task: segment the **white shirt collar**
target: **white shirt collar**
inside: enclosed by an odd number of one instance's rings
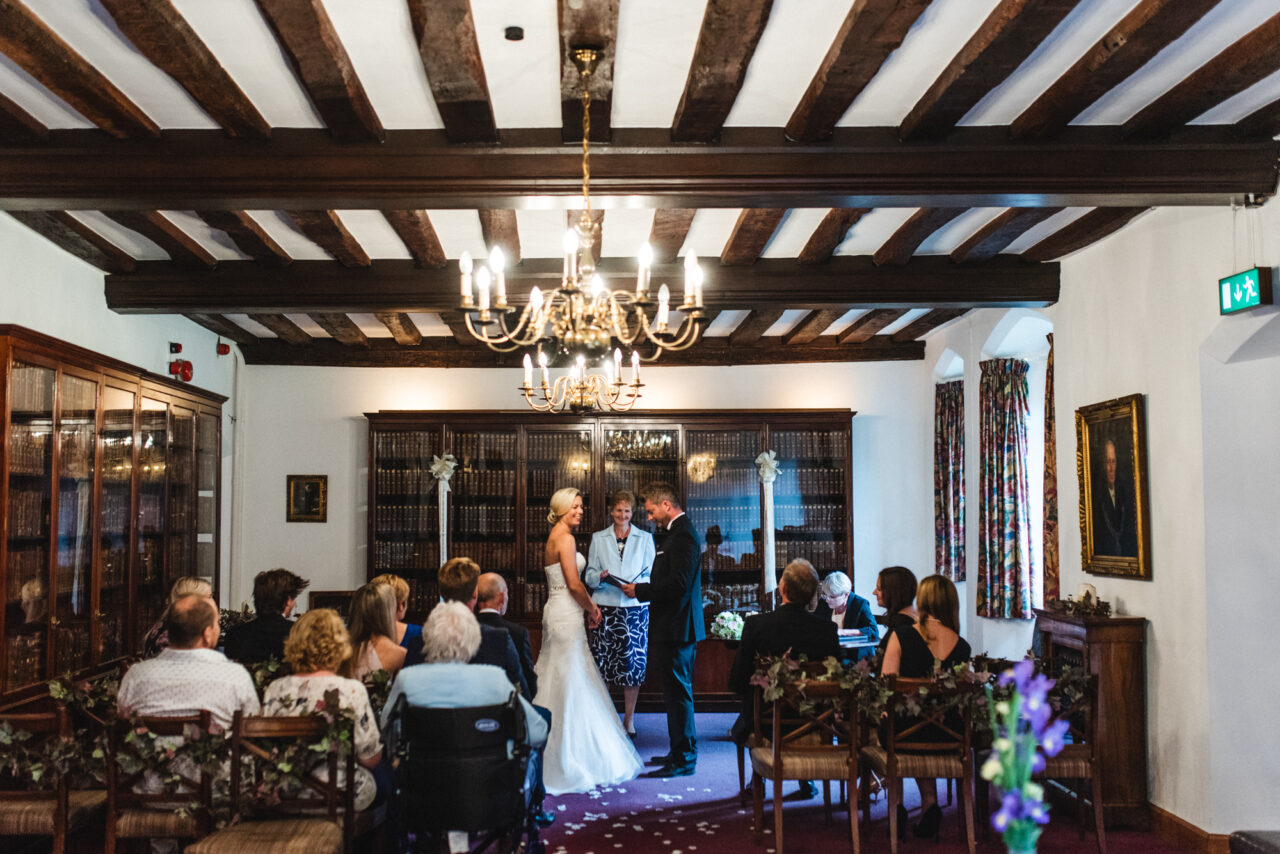
[[[497,614],[501,617],[501,613],[497,609],[489,608],[483,608],[479,610],[480,614],[488,613],[492,613]]]

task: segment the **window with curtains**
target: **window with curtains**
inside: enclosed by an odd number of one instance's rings
[[[934,482],[935,500],[935,537],[936,571],[956,582],[965,581],[965,487],[964,384],[962,380],[936,384],[935,389]]]
[[[1016,359],[994,359],[982,362],[979,394],[980,424],[979,520],[977,614],[984,617],[1026,619],[1033,618],[1033,562],[1027,469],[1028,449],[1027,423],[1029,415],[1028,386],[1029,363]]]

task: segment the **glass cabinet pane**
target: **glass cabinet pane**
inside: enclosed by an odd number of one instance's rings
[[[733,431],[729,430],[704,431],[688,430],[686,436],[687,511],[703,542],[702,566],[703,604],[709,618],[723,610],[758,611],[761,574],[761,491],[755,459],[760,452],[760,433],[756,430]]]
[[[101,526],[100,541],[99,660],[106,661],[119,657],[127,651],[125,615],[128,611],[128,573],[132,520],[131,505],[134,438],[134,412],[136,396],[134,392],[107,386],[103,396]]]
[[[195,516],[196,493],[194,472],[195,412],[175,406],[171,408],[169,453],[166,467],[167,475],[165,584],[163,588],[167,591],[179,577],[195,574],[193,525]]]
[[[629,490],[637,496],[638,506],[633,516],[633,524],[652,533],[652,527],[643,508],[643,493],[645,485],[660,481],[679,489],[679,428],[653,429],[609,429],[604,432],[605,497],[620,489]]]
[[[217,571],[216,554],[218,465],[220,460],[219,433],[219,417],[211,414],[198,414],[196,418],[196,485],[195,547],[196,553],[195,574],[215,584]]]
[[[451,482],[453,519],[450,557],[466,556],[475,560],[483,571],[508,569],[516,565],[516,483],[518,434],[514,428],[509,431],[456,431],[452,438],[452,452],[459,462]]]
[[[840,431],[791,430],[772,432],[772,444],[778,455],[779,473],[774,485],[776,554],[779,573],[789,560],[799,557],[808,559],[821,576],[833,570],[850,571],[847,548],[850,513],[846,498],[845,473],[849,451],[847,433]]]
[[[390,572],[405,578],[410,587],[408,614],[419,620],[439,598],[435,580],[440,561],[437,481],[430,471],[434,457],[441,455],[439,430],[379,432],[373,438],[374,448],[375,486],[372,555],[374,574]],[[455,472],[451,486],[459,485],[459,472]]]
[[[51,503],[52,499],[53,403],[56,370],[15,361],[12,366],[9,454],[7,567],[6,580],[6,641],[8,652],[5,676],[6,691],[36,682],[44,677],[49,622],[48,605],[48,575]]]
[[[96,436],[97,383],[64,373],[59,391],[60,411],[58,430],[59,459],[55,625],[56,629],[56,652],[55,673],[81,669],[90,663],[93,546],[92,537],[94,518],[94,476]]]
[[[527,430],[526,489],[526,586],[512,594],[512,603],[522,605],[524,614],[538,614],[545,602],[545,546],[552,525],[548,520],[551,496],[560,488],[575,487],[582,493],[584,513],[583,523],[576,532],[577,550],[585,556],[589,548],[591,535],[592,429],[585,428],[566,430]]]
[[[161,614],[168,591],[164,584],[166,471],[169,447],[168,430],[168,406],[165,402],[143,397],[139,419],[138,452],[137,567],[132,637],[138,644]]]

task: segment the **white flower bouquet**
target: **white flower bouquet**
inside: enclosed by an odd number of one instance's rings
[[[713,637],[730,640],[741,640],[744,621],[742,616],[732,611],[721,611],[714,619],[710,630]]]

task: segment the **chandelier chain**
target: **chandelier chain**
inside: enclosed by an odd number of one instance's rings
[[[591,208],[589,190],[590,170],[589,163],[590,103],[591,99],[589,86],[590,80],[589,74],[584,73],[584,83],[581,99],[583,111],[582,168],[583,177],[582,190],[585,202],[586,215],[590,216]]]

